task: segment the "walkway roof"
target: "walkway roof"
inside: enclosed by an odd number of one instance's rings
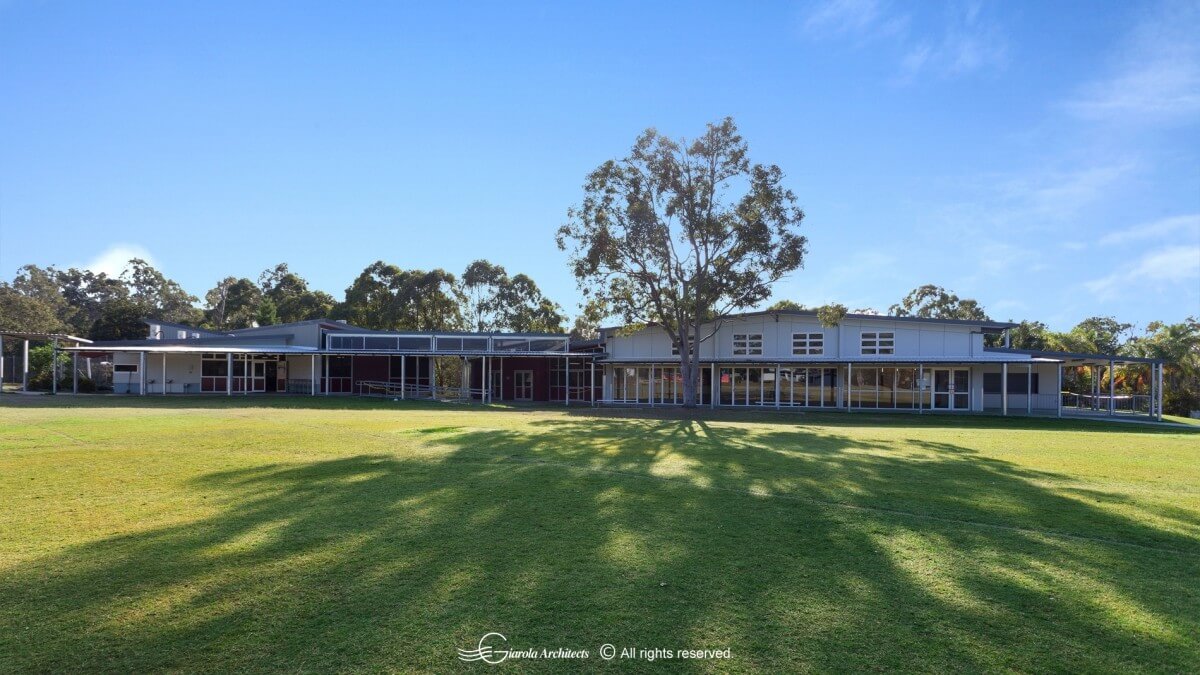
[[[1166,360],[1153,358],[1113,355],[1046,350],[1033,350],[997,347],[985,347],[985,351],[1004,354],[1024,354],[1032,357],[1065,362],[1078,361],[1086,363],[1106,364],[1110,362],[1123,365],[1130,363],[1162,364]]]

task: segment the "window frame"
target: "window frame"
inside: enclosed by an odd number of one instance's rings
[[[824,355],[823,345],[824,345],[824,332],[792,332],[792,356],[817,355]]]
[[[732,354],[735,356],[759,356],[763,355],[764,334],[760,332],[756,333],[745,332],[745,333],[732,333]]]
[[[875,330],[871,331],[860,331],[860,355],[895,355],[895,330],[890,330],[886,331],[880,330]]]

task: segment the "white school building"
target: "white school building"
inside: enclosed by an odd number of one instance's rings
[[[678,349],[659,326],[604,328],[596,340],[573,340],[562,334],[542,334],[375,331],[325,319],[220,332],[149,319],[146,339],[94,343],[74,342],[64,350],[111,363],[113,393],[139,395],[205,394],[220,395],[378,395],[400,398],[549,402],[579,405],[670,406],[683,404]],[[822,326],[814,312],[781,310],[726,316],[703,325],[698,346],[701,369],[698,393],[701,406],[765,408],[1044,415],[1135,415],[1162,418],[1162,361],[1112,355],[1016,350],[988,343],[1005,344],[1013,323],[849,314],[836,326]],[[1140,369],[1147,376],[1148,392],[1118,395],[1112,374],[1117,367]],[[1091,370],[1088,391],[1065,391],[1064,371]],[[443,380],[448,366],[456,375],[452,384]]]
[[[836,326],[822,326],[814,311],[758,311],[726,317],[705,324],[700,330],[699,355],[701,370],[699,393],[701,404],[716,407],[817,408],[852,411],[861,409],[918,412],[984,412],[1059,415],[1063,413],[1148,415],[1161,419],[1161,361],[1107,355],[1028,351],[986,346],[986,336],[997,336],[1001,343],[1015,323],[849,314]],[[603,402],[616,404],[667,405],[682,403],[678,350],[662,327],[651,326],[633,332],[623,327],[602,329]],[[1097,376],[1090,379],[1098,385],[1101,373],[1134,363],[1150,371],[1151,391],[1143,396],[1118,396],[1109,377],[1110,391],[1063,392],[1063,368],[1091,368]]]

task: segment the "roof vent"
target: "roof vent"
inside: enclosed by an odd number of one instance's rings
[[[342,324],[347,324],[348,326],[348,321],[343,319],[339,319],[335,322]]]

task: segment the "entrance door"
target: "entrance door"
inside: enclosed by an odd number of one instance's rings
[[[935,369],[933,375],[933,385],[932,408],[947,410],[969,410],[970,404],[969,370],[964,368],[957,368],[953,369]]]
[[[492,400],[503,400],[503,389],[502,391],[503,373],[499,370],[493,370],[491,374],[492,378],[491,387],[491,396]]]
[[[520,401],[529,401],[533,399],[533,372],[529,370],[521,370],[513,372],[514,380],[514,399]]]
[[[270,361],[264,364],[265,382],[264,390],[267,392],[276,392],[278,388],[278,369],[278,362]]]

